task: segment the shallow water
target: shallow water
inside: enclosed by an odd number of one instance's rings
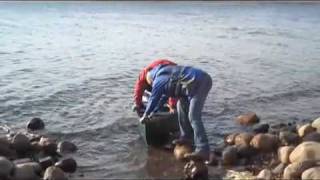
[[[169,58],[180,64],[198,66],[213,76],[213,86],[206,103],[203,117],[212,148],[221,141],[225,134],[241,129],[234,122],[234,117],[248,111],[254,111],[266,122],[311,120],[319,116],[320,102],[320,63],[319,59],[320,49],[320,3],[287,3],[265,2],[261,3],[217,2],[0,2],[0,122],[16,128],[24,127],[26,121],[33,117],[40,117],[45,120],[48,133],[57,137],[74,141],[79,147],[79,152],[75,155],[79,164],[79,174],[83,174],[85,178],[130,178],[181,177],[181,164],[172,160],[172,156],[163,152],[148,151],[139,135],[136,116],[131,110],[133,85],[140,69],[155,58]],[[169,166],[176,167],[171,169],[165,169]]]

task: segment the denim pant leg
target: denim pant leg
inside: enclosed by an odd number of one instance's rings
[[[190,100],[189,114],[189,118],[194,134],[194,141],[196,149],[195,150],[196,152],[199,151],[209,152],[210,150],[206,132],[201,118],[202,111],[205,101],[210,90],[212,86],[212,81],[210,76],[206,74],[201,80],[200,80],[198,89],[197,89],[195,94]]]
[[[178,120],[179,124],[180,132],[180,138],[183,139],[193,141],[193,130],[190,123],[188,115],[189,107],[189,101],[186,99],[188,98],[180,98],[177,103]]]

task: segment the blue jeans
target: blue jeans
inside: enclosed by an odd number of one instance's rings
[[[194,142],[195,148],[195,152],[201,152],[209,154],[210,150],[206,133],[201,117],[203,107],[208,94],[212,86],[212,80],[210,76],[206,73],[204,73],[203,76],[194,82],[195,86],[193,94],[191,97],[183,97],[179,98],[177,105],[178,116],[179,126],[181,135],[180,135],[182,139],[190,140]]]

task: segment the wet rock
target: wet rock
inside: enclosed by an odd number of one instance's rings
[[[221,155],[222,157],[222,153],[224,149],[226,146],[224,143],[220,143],[222,144],[218,144],[213,150],[214,154],[220,157]]]
[[[278,145],[278,139],[275,135],[267,134],[256,134],[252,139],[250,143],[251,146],[258,150],[262,152],[270,152],[276,149]]]
[[[0,179],[4,179],[7,178],[13,169],[14,167],[13,163],[6,158],[7,157],[0,156]]]
[[[258,134],[259,133],[268,133],[269,129],[269,124],[258,124],[254,126],[253,131],[254,132]]]
[[[45,125],[42,119],[38,118],[32,118],[27,124],[27,129],[34,131],[35,130],[39,130],[44,129]]]
[[[303,137],[303,142],[312,141],[316,142],[320,142],[320,133],[316,132],[312,132]]]
[[[242,125],[251,125],[259,122],[259,118],[257,116],[254,112],[249,112],[249,113],[242,115],[241,115],[236,118],[236,122]]]
[[[292,132],[286,131],[281,131],[279,134],[279,138],[281,145],[287,146],[290,145],[294,145],[294,146],[300,143],[300,138],[298,134]]]
[[[310,168],[314,166],[316,164],[315,161],[311,160],[307,161],[299,162],[295,162],[287,166],[284,171],[283,175],[283,179],[299,179],[301,175],[305,170]]]
[[[32,152],[37,153],[41,151],[42,149],[42,148],[39,144],[38,142],[31,142],[31,146],[30,144],[31,147],[30,148]]]
[[[77,146],[71,142],[67,141],[61,141],[63,142],[59,142],[57,146],[59,154],[60,153],[64,153],[62,154],[68,153],[72,153],[76,151],[77,151]]]
[[[240,133],[234,133],[232,134],[231,134],[226,137],[225,136],[224,142],[225,140],[225,144],[230,145],[234,145],[236,136]]]
[[[26,135],[19,133],[15,135],[12,140],[12,146],[17,152],[22,154],[25,153],[30,150],[31,146],[28,138]]]
[[[192,151],[192,147],[190,145],[182,144],[176,144],[175,148],[174,149],[174,155],[177,160],[182,160],[186,159],[184,157],[185,154],[193,152]]]
[[[272,172],[268,169],[264,169],[260,171],[256,178],[256,179],[263,180],[271,180],[272,178]]]
[[[256,154],[256,150],[252,147],[248,145],[246,145],[240,144],[242,145],[238,145],[234,146],[237,148],[237,153],[239,158],[249,158]]]
[[[320,178],[320,168],[319,166],[317,167],[310,168],[306,170],[302,173],[301,178],[303,180],[319,180]]]
[[[49,138],[42,137],[39,142],[39,146],[41,147],[45,154],[50,155],[55,155],[57,150],[57,145],[55,141]]]
[[[65,175],[63,171],[59,168],[54,166],[50,166],[52,167],[47,168],[44,174],[44,175],[43,179],[46,180],[66,180],[68,179]]]
[[[20,164],[16,165],[13,176],[14,180],[40,180],[40,178],[38,174],[41,172],[41,168],[40,168],[39,164],[31,162],[32,163],[28,163]]]
[[[49,156],[48,157],[42,158],[39,160],[39,163],[42,169],[44,170],[49,167],[54,165],[54,163],[55,163],[53,158]]]
[[[313,128],[317,129],[317,130],[320,134],[320,117],[316,119],[311,123],[313,124],[311,124]]]
[[[285,164],[289,164],[290,163],[289,158],[290,154],[294,149],[296,147],[292,146],[282,146],[284,147],[280,147],[278,150],[278,157],[281,162],[281,163]]]
[[[225,148],[222,155],[222,161],[223,165],[234,165],[236,163],[237,159],[237,148],[232,146],[229,146]]]
[[[292,162],[300,162],[308,160],[320,160],[320,143],[309,141],[308,142],[304,142],[297,146],[291,153],[289,157],[291,163]]]
[[[4,156],[10,159],[12,159],[16,158],[17,154],[16,156],[16,152],[15,150],[11,148],[11,145],[8,139],[7,141],[7,138],[0,138],[0,156]]]
[[[298,129],[298,133],[300,137],[303,137],[312,132],[316,131],[317,130],[310,125],[312,124],[306,124],[302,126]]]
[[[253,138],[253,134],[251,133],[242,133],[238,134],[235,138],[235,145],[244,145],[249,146],[250,144],[251,139]]]
[[[65,158],[67,159],[63,159],[59,161],[54,165],[57,167],[58,167],[64,171],[64,172],[73,173],[75,172],[77,168],[77,164],[75,160],[71,158]]]
[[[184,167],[184,172],[186,179],[208,179],[208,169],[206,165],[201,161],[192,161],[191,159],[191,161],[187,163]]]
[[[280,175],[281,174],[282,175],[284,171],[285,167],[286,169],[286,164],[281,163],[275,167],[272,171],[273,174],[276,175]]]

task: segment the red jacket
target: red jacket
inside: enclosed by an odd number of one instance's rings
[[[146,81],[146,77],[147,73],[155,67],[159,65],[176,65],[176,63],[170,61],[165,59],[159,59],[154,61],[142,70],[140,71],[139,76],[135,84],[134,91],[134,100],[137,107],[141,107],[142,105],[142,97],[144,92],[148,87],[149,86]],[[175,99],[169,98],[169,105],[173,107],[176,104],[176,100]]]

